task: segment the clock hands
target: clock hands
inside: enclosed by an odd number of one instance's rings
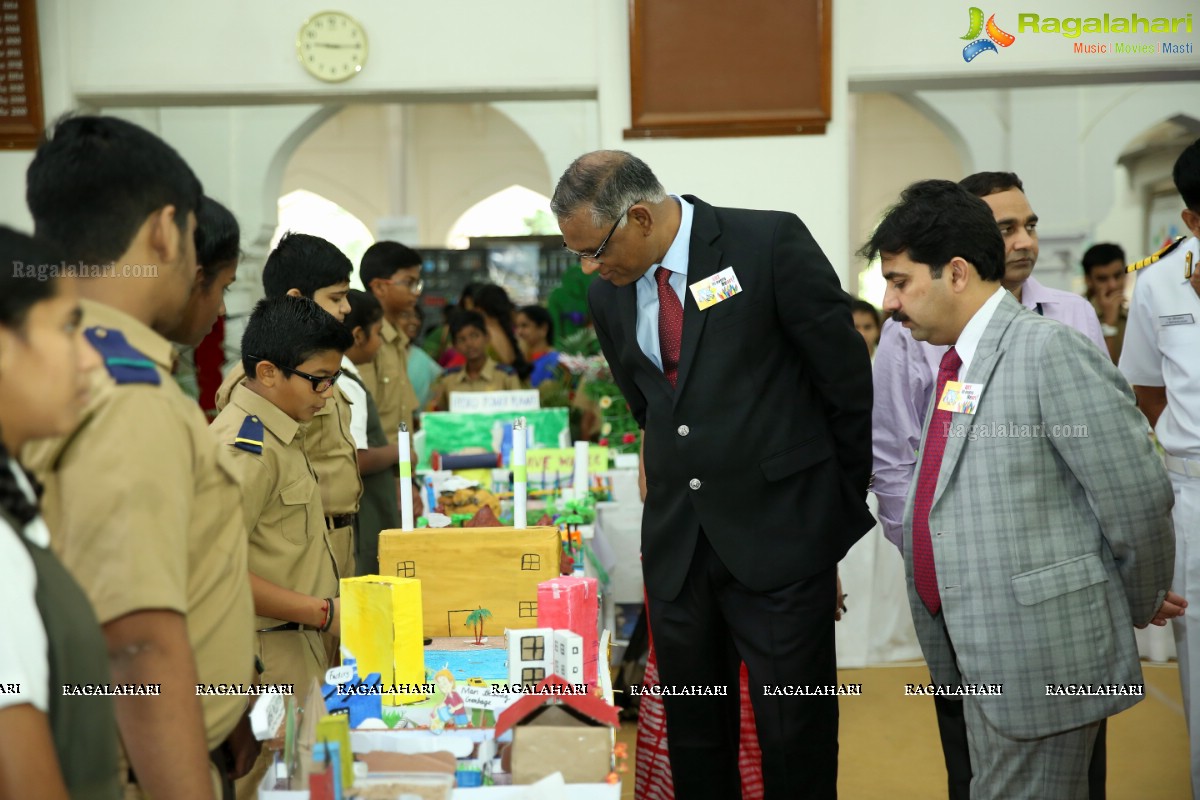
[[[331,49],[349,49],[353,48],[357,49],[359,45],[324,43],[314,42],[309,44],[313,46]]]

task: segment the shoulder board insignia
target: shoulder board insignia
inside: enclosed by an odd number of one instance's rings
[[[504,364],[497,364],[496,367],[499,372],[510,375],[514,375],[515,371],[510,365]]]
[[[460,365],[446,368],[443,373],[445,375],[456,374],[454,373],[463,372],[464,367]]]
[[[108,371],[117,384],[144,384],[159,385],[161,381],[155,363],[128,343],[122,332],[116,329],[95,326],[86,329],[84,333],[89,342],[100,354]]]
[[[256,454],[262,454],[264,427],[258,416],[248,415],[245,419],[234,441],[234,447]]]
[[[1127,273],[1132,273],[1156,262],[1176,249],[1186,237],[1180,236],[1173,241],[1151,255],[1139,261],[1129,264],[1126,269]]]

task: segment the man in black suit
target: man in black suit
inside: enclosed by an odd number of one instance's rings
[[[647,165],[628,153],[600,150],[578,158],[560,178],[551,203],[568,249],[581,257],[584,271],[601,273],[588,292],[590,309],[603,353],[643,432],[647,490],[642,533],[643,568],[662,685],[668,690],[699,686],[727,686],[727,696],[665,696],[668,744],[677,798],[738,798],[738,662],[747,663],[768,798],[836,797],[838,708],[836,696],[795,696],[837,684],[833,620],[837,561],[874,523],[865,503],[871,465],[871,374],[867,350],[851,319],[850,303],[826,258],[798,217],[787,213],[715,208],[692,196],[668,196]]]

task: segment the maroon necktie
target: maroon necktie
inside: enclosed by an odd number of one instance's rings
[[[678,365],[680,356],[683,310],[677,294],[670,284],[669,279],[672,274],[667,268],[661,266],[656,269],[655,278],[658,287],[659,309],[659,327],[660,351],[664,373],[673,387],[676,385]]]
[[[950,422],[953,412],[937,408],[947,381],[956,379],[962,360],[951,346],[941,359],[933,401],[935,405],[922,450],[919,477],[914,499],[912,523],[912,551],[915,588],[931,614],[937,614],[941,607],[929,522],[929,515],[937,485]]]

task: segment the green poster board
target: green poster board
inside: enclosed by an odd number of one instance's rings
[[[463,414],[448,412],[425,412],[420,419],[425,436],[418,468],[430,469],[430,454],[436,451],[445,454],[459,453],[464,450],[476,452],[500,452],[504,427],[512,423],[518,414],[510,412],[502,413],[479,413]],[[569,446],[570,441],[568,409],[558,407],[521,411],[518,416],[524,416],[532,433],[529,449],[560,448]]]

